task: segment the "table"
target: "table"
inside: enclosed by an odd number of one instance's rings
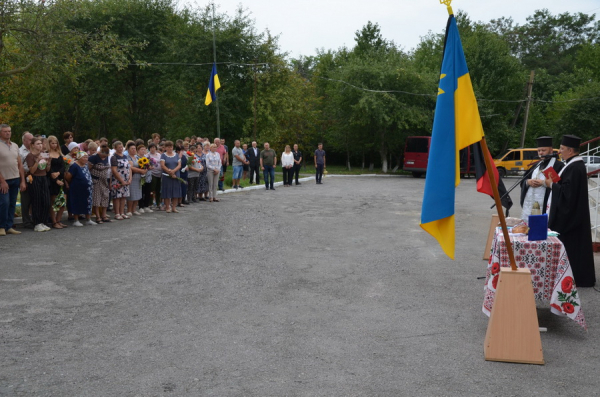
[[[531,269],[532,282],[536,301],[550,302],[551,313],[569,317],[587,330],[584,314],[581,307],[581,303],[574,280],[572,270],[563,243],[556,237],[550,237],[546,240],[536,241],[528,241],[528,236],[512,235],[510,237],[513,247],[517,267]],[[484,289],[485,295],[482,309],[485,315],[490,316],[495,296],[497,283],[499,278],[500,266],[511,267],[504,235],[499,227],[494,237],[487,269],[486,280]]]

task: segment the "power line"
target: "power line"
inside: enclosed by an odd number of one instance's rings
[[[374,93],[396,93],[414,96],[431,97],[437,97],[437,94],[417,93],[399,90],[376,90],[360,87],[342,80],[328,78],[320,76],[312,76],[320,79],[340,83],[346,85],[358,90]],[[154,66],[212,66],[213,63],[193,63],[171,62],[148,62],[146,63],[139,63],[127,64],[127,66],[135,66],[139,67]],[[217,65],[254,67],[258,66],[273,67],[283,67],[285,66],[267,63],[248,63],[226,62],[218,62]],[[535,98],[531,98],[533,102],[548,103],[560,103],[584,101],[590,101],[600,99],[600,97],[592,97],[590,98],[577,98],[568,100],[550,101]],[[507,100],[493,99],[477,98],[478,102],[518,103],[526,102],[528,99],[514,100]],[[104,63],[104,65],[116,65],[116,63]]]

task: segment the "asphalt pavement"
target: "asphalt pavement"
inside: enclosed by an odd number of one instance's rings
[[[488,319],[481,311],[486,263],[482,258],[490,220],[492,199],[476,192],[474,179],[464,179],[457,191],[456,209],[457,229],[456,261],[448,259],[434,240],[419,227],[424,180],[410,177],[326,177],[322,186],[307,180],[300,186],[267,191],[262,188],[221,195],[221,203],[201,203],[186,207],[178,214],[154,213],[119,222],[38,233],[27,230],[20,236],[0,237],[0,396],[537,396],[600,396],[600,293],[591,288],[579,290],[588,328],[587,332],[569,319],[552,315],[546,305],[538,305],[539,323],[549,331],[541,335],[546,365],[540,366],[484,361],[483,345]]]

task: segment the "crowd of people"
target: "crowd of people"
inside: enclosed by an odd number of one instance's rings
[[[249,184],[260,184],[260,172],[262,171],[266,190],[274,190],[275,169],[278,160],[275,151],[265,142],[263,150],[259,150],[255,141],[249,147],[236,139],[230,156],[224,139],[216,138],[211,142],[206,138],[192,136],[175,142],[163,139],[156,132],[148,142],[140,139],[124,142],[114,139],[109,146],[107,138],[76,143],[72,132],[63,133],[63,146],[55,136],[35,136],[28,132],[23,133],[21,147],[11,140],[12,133],[10,125],[0,124],[0,236],[21,233],[13,227],[18,192],[21,194],[21,209],[24,226],[39,232],[70,227],[63,220],[64,211],[74,227],[126,220],[147,213],[158,211],[178,213],[178,208],[203,201],[218,202],[218,190],[224,191],[224,176],[230,163],[233,167],[232,184],[233,189],[243,189],[239,181],[249,178]],[[303,159],[297,145],[287,146],[281,156],[284,187],[299,185],[299,173]],[[315,153],[316,184],[320,184],[327,158],[320,143]],[[112,207],[113,217],[107,215]]]

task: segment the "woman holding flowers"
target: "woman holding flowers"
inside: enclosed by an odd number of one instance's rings
[[[177,153],[174,152],[174,146],[172,141],[166,141],[164,145],[165,151],[161,156],[162,181],[161,182],[161,195],[164,201],[167,214],[168,213],[178,213],[176,208],[177,202],[181,196],[181,183],[179,179],[179,172],[181,168],[181,161]]]
[[[206,156],[206,166],[208,170],[208,175],[207,173],[209,188],[210,198],[209,202],[217,202],[221,201],[217,199],[217,193],[220,170],[221,170],[221,163],[220,154],[216,151],[217,147],[214,143],[210,145],[210,152]]]
[[[188,179],[187,202],[197,202],[197,194],[199,178],[200,172],[202,167],[196,154],[196,145],[190,145],[189,148],[190,149],[187,153],[188,159]]]
[[[61,222],[66,203],[66,198],[64,190],[65,186],[64,180],[65,166],[65,159],[62,154],[58,139],[52,135],[48,137],[50,168],[48,175],[50,198],[50,214],[53,228],[60,229],[68,227]]]
[[[43,142],[41,138],[34,137],[31,141],[30,146],[30,153],[26,156],[25,160],[29,169],[29,175],[27,179],[29,183],[27,188],[31,199],[32,219],[35,226],[33,231],[42,232],[50,230],[45,224],[50,210],[50,194],[47,175],[47,168],[49,168],[48,160],[49,158],[47,154],[43,152]]]
[[[132,174],[130,189],[130,196],[127,201],[128,212],[126,215],[130,217],[133,215],[141,215],[141,213],[136,209],[138,202],[142,197],[141,178],[145,176],[146,170],[142,169],[138,163],[139,157],[138,158],[135,142],[131,141],[126,143],[127,157]]]
[[[109,181],[108,177],[110,168],[108,157],[110,152],[107,144],[101,144],[100,149],[97,153],[89,157],[88,163],[92,179],[93,186],[92,205],[93,206],[92,210],[96,219],[96,223],[100,224],[111,221],[107,214],[107,208],[109,204],[110,192]]]
[[[161,203],[161,191],[162,169],[160,165],[161,155],[158,151],[157,144],[153,142],[149,144],[148,148],[150,152],[148,156],[150,162],[152,179],[151,180],[150,190],[154,194],[154,198],[156,203],[156,209],[160,211]]]
[[[70,187],[70,200],[71,210],[75,219],[73,225],[77,227],[84,226],[79,220],[80,215],[85,215],[87,225],[97,225],[90,218],[92,210],[92,190],[93,186],[92,179],[88,166],[88,154],[83,151],[79,151],[76,157],[76,160],[70,167],[65,177],[69,183]]]
[[[138,162],[139,168],[144,169],[146,172],[145,176],[143,176],[141,181],[142,197],[138,203],[140,213],[151,213],[153,212],[150,208],[152,196],[151,191],[152,172],[153,168],[148,157],[148,154],[146,150],[146,146],[143,144],[137,145]]]
[[[130,165],[124,152],[124,147],[121,141],[115,141],[113,144],[113,148],[115,152],[111,158],[110,162],[112,173],[112,177],[111,186],[113,198],[113,207],[116,215],[114,219],[118,220],[129,219],[129,216],[124,214],[125,201],[130,195],[129,184],[130,186],[132,176],[131,174]]]

